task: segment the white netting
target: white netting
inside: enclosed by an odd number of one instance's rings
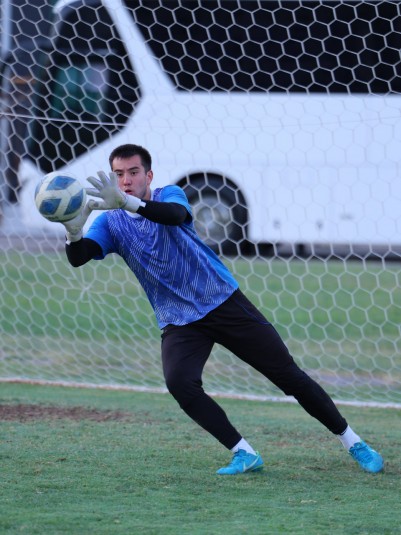
[[[57,3],[53,12],[49,3],[21,1],[2,11],[2,26],[11,38],[3,43],[1,140],[2,158],[1,204],[3,215],[0,230],[1,252],[0,377],[156,388],[163,387],[160,360],[160,335],[149,305],[137,283],[120,259],[114,257],[73,270],[68,264],[63,251],[63,227],[43,221],[34,209],[33,190],[42,174],[63,168],[82,178],[107,168],[110,150],[125,142],[144,144],[154,156],[155,187],[174,182],[184,187],[192,205],[199,234],[222,255],[246,293],[277,327],[298,362],[337,399],[366,402],[401,403],[401,180],[400,59],[401,9],[398,1],[161,1],[131,2],[90,0]],[[216,346],[204,372],[204,384],[208,391],[255,396],[281,396],[279,391],[223,349]]]

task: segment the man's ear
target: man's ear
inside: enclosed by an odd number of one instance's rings
[[[151,181],[152,183],[153,177],[153,171],[151,170],[150,169],[147,173],[147,185],[150,185]]]

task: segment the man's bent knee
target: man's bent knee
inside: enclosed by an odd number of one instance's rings
[[[168,390],[181,407],[183,408],[190,404],[194,399],[204,392],[202,386],[202,381],[199,379],[191,379],[180,374],[174,374],[165,378],[166,385]]]

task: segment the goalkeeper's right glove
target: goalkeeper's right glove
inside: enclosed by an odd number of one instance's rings
[[[66,234],[67,244],[78,241],[82,238],[83,234],[83,228],[89,216],[94,208],[93,205],[94,201],[90,200],[86,204],[80,214],[71,220],[62,222],[62,223],[66,229]]]
[[[119,189],[117,175],[111,171],[108,176],[104,171],[98,171],[98,179],[94,177],[88,177],[87,181],[91,183],[94,188],[86,188],[86,194],[103,199],[99,201],[93,201],[92,209],[99,210],[112,210],[121,208],[132,213],[136,213],[139,207],[146,205],[141,199],[131,195],[128,195]]]

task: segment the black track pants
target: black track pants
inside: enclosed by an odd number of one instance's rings
[[[182,409],[196,422],[229,449],[235,446],[241,438],[241,434],[233,427],[222,408],[203,391],[202,384],[202,372],[214,344],[220,344],[261,373],[279,388],[288,396],[293,396],[308,413],[319,421],[334,434],[340,434],[346,429],[347,423],[327,393],[319,385],[297,366],[281,338],[275,329],[241,291],[237,289],[228,300],[200,320],[184,326],[167,325],[162,334],[162,356],[163,370],[167,387]]]

